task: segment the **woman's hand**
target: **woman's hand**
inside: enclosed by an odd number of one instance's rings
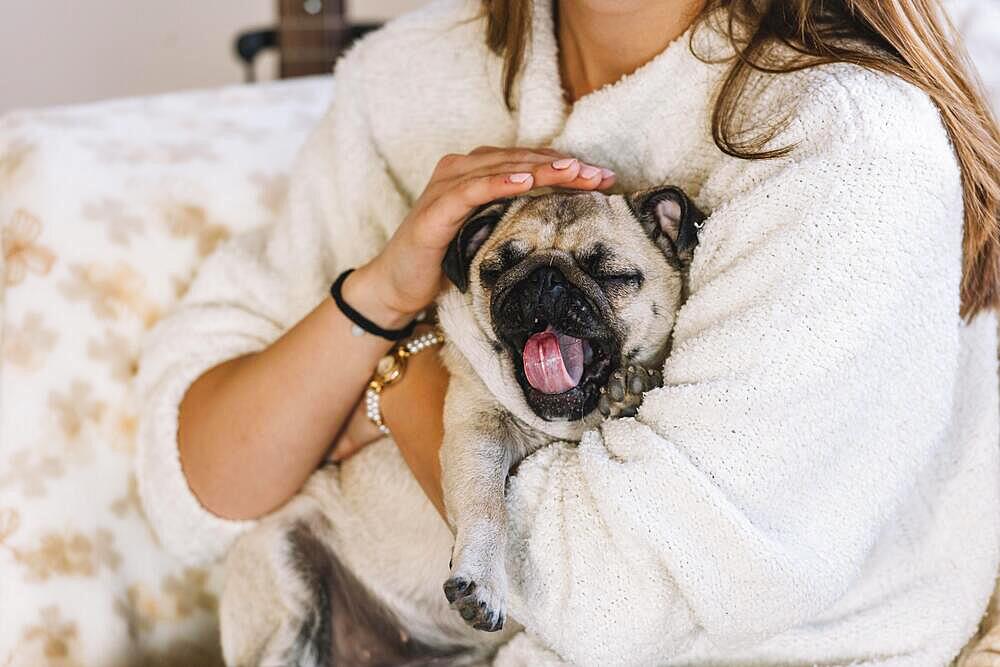
[[[585,164],[574,158],[546,149],[479,147],[467,155],[447,155],[439,161],[426,188],[380,254],[349,277],[344,286],[345,298],[353,304],[352,295],[366,293],[379,303],[373,312],[365,314],[381,325],[393,328],[402,325],[432,302],[440,290],[443,277],[441,263],[447,248],[469,213],[479,206],[497,199],[523,194],[534,188],[553,186],[581,190],[604,189],[614,184],[615,174],[609,170]]]
[[[356,404],[347,424],[339,435],[328,456],[328,460],[335,462],[340,462],[356,453],[366,446],[385,436],[368,417],[364,398]]]

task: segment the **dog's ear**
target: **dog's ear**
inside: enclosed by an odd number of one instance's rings
[[[447,249],[442,265],[443,272],[463,294],[468,288],[470,266],[476,254],[491,234],[513,200],[504,198],[479,207],[469,215]]]
[[[626,197],[629,205],[643,227],[653,240],[659,244],[663,239],[668,240],[677,256],[689,260],[698,241],[698,235],[707,217],[680,188],[675,186],[664,186],[635,193]]]

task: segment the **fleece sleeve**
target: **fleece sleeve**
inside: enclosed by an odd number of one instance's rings
[[[368,259],[383,242],[387,233],[405,214],[405,205],[378,152],[366,122],[361,55],[356,48],[339,64],[335,78],[336,92],[332,107],[308,139],[290,175],[290,189],[282,216],[274,225],[230,240],[204,263],[178,308],[155,326],[143,345],[137,388],[143,406],[140,422],[138,472],[140,493],[147,516],[165,548],[187,562],[205,562],[221,555],[236,536],[253,522],[225,520],[207,511],[188,488],[177,448],[178,406],[189,386],[206,371],[227,360],[265,348],[321,301],[335,272]]]
[[[522,463],[508,490],[512,616],[564,659],[579,665],[654,664],[682,653],[701,634],[719,648],[752,645],[815,617],[848,589],[890,518],[930,459],[948,422],[958,356],[962,208],[957,167],[936,111],[922,95],[905,91],[894,98],[909,110],[889,122],[873,113],[838,121],[837,109],[851,108],[851,96],[822,96],[804,107],[784,135],[800,142],[791,155],[778,160],[735,162],[713,176],[702,193],[721,202],[706,222],[691,272],[691,295],[677,318],[673,350],[665,365],[665,386],[648,394],[636,418],[605,422],[578,443],[543,448]]]

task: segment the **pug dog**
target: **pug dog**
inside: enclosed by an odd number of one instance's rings
[[[625,195],[555,192],[493,202],[470,214],[448,249],[442,268],[453,286],[438,299],[437,312],[446,340],[441,355],[450,373],[444,416],[445,434],[441,454],[443,492],[453,543],[447,578],[435,601],[423,590],[431,571],[420,563],[382,570],[407,579],[388,592],[385,584],[358,570],[368,557],[350,559],[353,546],[328,518],[336,514],[343,525],[345,506],[334,509],[329,478],[338,474],[329,465],[315,474],[300,496],[241,538],[230,552],[220,611],[223,650],[228,664],[322,665],[357,664],[454,665],[479,663],[487,650],[515,629],[510,627],[491,641],[469,639],[470,628],[494,633],[505,627],[507,611],[505,487],[518,463],[539,448],[556,441],[577,439],[603,419],[634,416],[645,392],[663,383],[659,370],[669,352],[676,315],[688,295],[688,269],[706,217],[679,187],[665,186]],[[401,600],[400,590],[419,600]]]
[[[667,186],[624,196],[595,193],[559,193],[501,201],[482,207],[468,219],[449,248],[442,267],[462,298],[445,298],[438,306],[448,341],[461,340],[459,332],[474,332],[494,350],[501,372],[486,375],[507,379],[506,387],[487,387],[461,350],[465,345],[446,344],[444,355],[451,377],[445,412],[445,435],[441,452],[443,492],[448,517],[456,536],[450,575],[443,587],[447,600],[466,622],[478,630],[497,631],[505,625],[507,587],[504,567],[506,546],[505,488],[510,471],[535,450],[558,439],[576,438],[603,418],[635,415],[643,393],[663,383],[659,371],[669,351],[676,313],[686,298],[688,269],[705,216],[680,188]],[[540,422],[564,422],[569,428],[555,429]]]

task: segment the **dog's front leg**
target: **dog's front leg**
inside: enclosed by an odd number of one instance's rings
[[[445,411],[445,434],[442,450],[442,478],[445,504],[456,539],[452,554],[450,578],[444,583],[444,591],[451,605],[469,625],[479,630],[496,631],[503,627],[506,615],[507,579],[504,567],[507,537],[506,528],[505,485],[517,448],[509,423],[510,416],[484,391],[472,386],[475,382],[453,376]]]
[[[509,468],[508,457],[500,450],[488,451],[499,444],[485,440],[465,443],[468,448],[465,467],[478,470],[468,481],[476,485],[472,493],[462,493],[462,500],[451,504],[449,511],[456,533],[456,541],[453,549],[450,578],[444,583],[444,591],[452,606],[468,624],[479,630],[494,631],[500,630],[505,622],[507,585],[504,563],[506,548],[506,520],[504,502],[504,486]]]

